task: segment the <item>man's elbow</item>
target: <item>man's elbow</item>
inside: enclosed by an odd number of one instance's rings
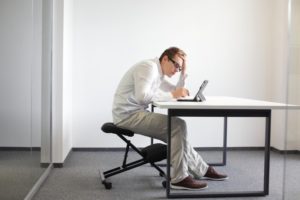
[[[136,102],[141,105],[142,103],[143,105],[145,101],[143,96],[137,96],[136,98]]]
[[[140,95],[136,95],[136,102],[141,105],[146,104],[147,100],[147,95],[145,94],[138,94]]]

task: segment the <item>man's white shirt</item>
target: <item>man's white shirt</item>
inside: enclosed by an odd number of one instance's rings
[[[176,85],[174,85],[165,79],[165,77],[162,72],[161,66],[158,58],[154,58],[156,59],[151,59],[142,61],[136,64],[129,69],[125,74],[121,80],[118,86],[114,96],[112,114],[114,123],[117,123],[128,117],[134,113],[148,109],[148,105],[154,101],[169,101],[173,99],[171,92],[177,88],[175,87],[183,87],[187,76],[186,73],[184,76],[181,74],[178,81]]]

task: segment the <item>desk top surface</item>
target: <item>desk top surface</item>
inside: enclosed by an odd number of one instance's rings
[[[265,101],[250,99],[233,97],[215,96],[209,96],[211,97],[206,97],[206,101],[202,102],[180,102],[176,101],[162,102],[153,102],[153,106],[154,105],[159,108],[172,109],[300,109],[300,105],[295,105],[280,103]]]

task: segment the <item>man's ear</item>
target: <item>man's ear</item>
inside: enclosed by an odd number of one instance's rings
[[[163,59],[166,63],[168,61],[168,57],[169,56],[165,55],[164,54]]]

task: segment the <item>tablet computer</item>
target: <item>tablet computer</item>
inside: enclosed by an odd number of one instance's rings
[[[199,89],[194,98],[180,98],[176,100],[179,101],[184,101],[197,102],[201,102],[206,100],[203,94],[203,92],[205,88],[208,83],[208,80],[204,80]]]

